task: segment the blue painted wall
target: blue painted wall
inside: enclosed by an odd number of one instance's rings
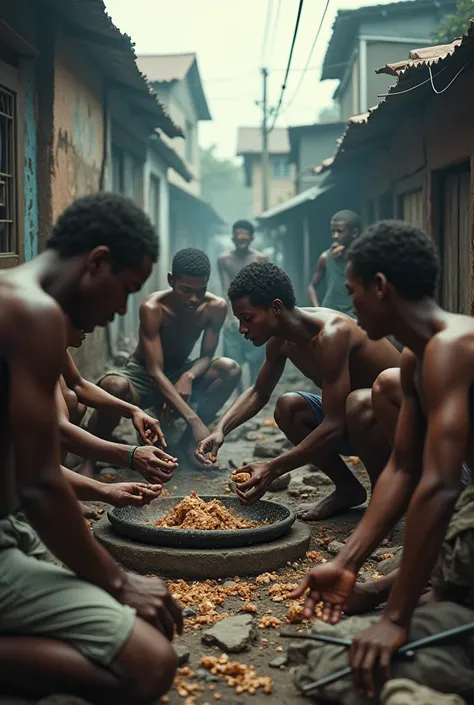
[[[30,61],[26,68],[26,84],[24,114],[25,123],[24,144],[25,159],[24,164],[24,254],[26,262],[38,254],[38,205],[37,182],[37,138],[35,114],[35,95],[34,62]]]

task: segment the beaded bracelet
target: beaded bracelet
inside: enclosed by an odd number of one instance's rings
[[[133,469],[132,464],[133,466],[133,460],[135,453],[139,446],[135,446],[137,445],[130,447],[128,459],[128,467],[131,469]]]

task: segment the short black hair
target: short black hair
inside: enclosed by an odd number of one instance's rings
[[[46,244],[47,248],[57,251],[61,257],[71,257],[88,252],[99,246],[107,246],[111,252],[112,265],[115,271],[128,267],[140,266],[147,255],[155,263],[159,256],[159,240],[151,222],[142,209],[131,200],[119,194],[100,192],[77,199],[60,215]]]
[[[249,232],[250,236],[254,236],[254,227],[252,223],[250,221],[246,220],[238,220],[233,224],[232,229],[232,233],[235,234],[236,229],[240,229],[245,230]]]
[[[286,308],[291,309],[296,305],[296,298],[291,280],[287,273],[271,262],[265,261],[251,263],[242,268],[231,282],[228,291],[228,296],[231,302],[241,298],[249,297],[251,304],[265,308],[269,308],[275,299],[280,299]]]
[[[349,210],[342,210],[333,215],[330,222],[342,222],[346,223],[350,232],[352,232],[357,229],[357,230],[361,231],[362,227],[362,223],[361,219],[359,215],[353,211]]]
[[[347,258],[351,263],[355,275],[361,279],[365,286],[369,286],[377,273],[382,273],[402,297],[409,300],[417,300],[427,297],[434,297],[441,269],[439,256],[435,245],[425,232],[402,221],[387,220],[379,222],[369,227],[365,233],[354,241],[348,252]]]
[[[174,257],[172,263],[172,275],[174,279],[178,279],[186,275],[197,277],[201,277],[209,279],[211,268],[210,261],[207,255],[201,250],[193,248],[186,248],[177,252]]]

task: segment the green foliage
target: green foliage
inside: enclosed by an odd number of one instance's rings
[[[204,149],[200,148],[200,161],[202,196],[206,201],[210,203],[225,222],[230,226],[236,219],[250,218],[251,210],[251,191],[244,184],[243,167],[229,159],[221,159],[215,155],[216,144]]]
[[[434,40],[440,44],[449,43],[466,32],[469,27],[471,19],[474,19],[474,0],[458,0],[455,13],[447,16],[434,35]]]

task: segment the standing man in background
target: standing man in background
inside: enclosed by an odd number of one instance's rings
[[[309,299],[313,307],[321,307],[329,308],[354,317],[352,300],[348,293],[345,285],[346,253],[352,242],[361,232],[361,219],[354,211],[344,210],[335,214],[331,220],[331,230],[333,242],[331,248],[322,253],[318,261],[316,270],[308,288]],[[325,279],[326,290],[323,300],[319,304],[316,288]]]
[[[254,226],[248,220],[239,220],[234,223],[232,230],[232,240],[234,244],[234,249],[221,254],[218,259],[218,269],[224,294],[227,299],[227,291],[231,281],[243,267],[253,262],[267,261],[267,257],[262,253],[251,248],[254,237]],[[249,366],[250,378],[250,386],[254,383],[265,358],[264,349],[255,347],[239,333],[239,325],[232,313],[232,309],[229,305],[228,315],[223,332],[224,356],[234,360],[241,366],[246,362]],[[240,379],[238,389],[239,396],[244,390],[242,379]]]

